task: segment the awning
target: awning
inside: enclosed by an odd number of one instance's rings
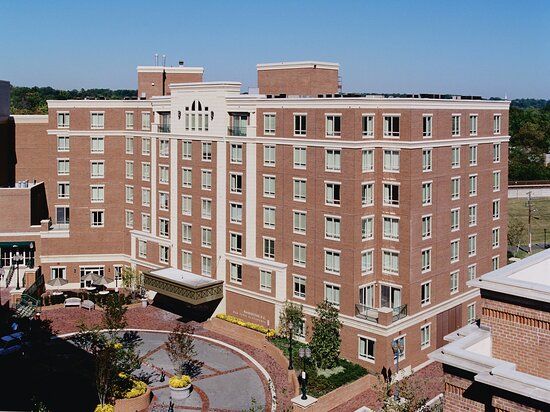
[[[144,279],[144,287],[148,289],[184,302],[196,305],[216,300],[223,298],[223,280],[217,280],[185,271],[173,268],[166,268],[143,273]]]
[[[25,248],[25,247],[29,248],[32,242],[34,248],[34,242],[32,241],[15,241],[13,242],[0,242],[0,248],[14,248],[12,247],[21,248]]]

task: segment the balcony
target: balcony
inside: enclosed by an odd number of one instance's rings
[[[243,126],[232,126],[228,127],[228,135],[231,136],[246,136],[247,134],[247,128]]]
[[[394,322],[407,316],[407,305],[403,305],[398,307],[392,308],[372,308],[365,305],[360,304],[356,304],[356,317],[372,322],[376,323],[380,323],[379,320],[382,314],[386,312],[379,309],[390,309],[387,311],[391,311],[391,322]]]
[[[170,133],[171,131],[171,125],[168,123],[164,124],[159,124],[158,127],[158,132],[161,133]]]

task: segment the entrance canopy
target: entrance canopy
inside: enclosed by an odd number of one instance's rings
[[[216,280],[189,272],[173,268],[165,268],[152,271],[143,272],[145,288],[190,304],[196,305],[224,298],[223,297],[223,280]]]

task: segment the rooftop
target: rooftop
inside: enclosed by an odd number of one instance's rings
[[[174,268],[166,268],[150,271],[151,274],[157,277],[165,279],[170,281],[179,283],[188,287],[199,288],[211,285],[220,282],[214,279]]]

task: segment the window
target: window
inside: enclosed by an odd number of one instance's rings
[[[459,199],[460,197],[460,178],[458,177],[456,177],[451,179],[451,199],[454,200]]]
[[[432,200],[432,183],[430,182],[424,182],[426,183],[422,183],[422,205],[430,205]]]
[[[306,267],[306,245],[303,244],[293,243],[293,264],[296,266]]]
[[[263,241],[263,257],[267,259],[274,259],[275,257],[275,240],[271,238],[265,238],[264,236]]]
[[[238,264],[234,263],[230,263],[230,281],[236,283],[242,283],[242,266]]]
[[[185,215],[191,215],[192,213],[192,196],[188,195],[182,195],[182,214]]]
[[[271,145],[265,145],[263,146],[264,158],[264,166],[275,166],[276,158],[276,150],[275,146]]]
[[[501,132],[501,115],[494,115],[493,118],[493,133],[496,134],[500,134]]]
[[[126,112],[125,115],[126,125],[126,129],[133,129],[134,125],[134,113],[132,112]]]
[[[361,195],[362,193],[362,206],[372,206],[374,203],[374,184],[372,183],[363,183],[362,186]]]
[[[212,232],[211,228],[205,227],[201,227],[201,246],[205,247],[210,248],[212,244]]]
[[[133,154],[134,150],[134,141],[133,137],[126,137],[125,142],[125,150],[126,154]]]
[[[169,140],[165,139],[161,139],[160,141],[159,139],[159,157],[169,157],[170,153],[170,144]]]
[[[264,206],[263,211],[263,224],[265,228],[267,228],[271,229],[275,228],[276,217],[275,213],[276,211],[275,207],[268,206]]]
[[[192,142],[190,141],[182,141],[182,159],[187,160],[191,160],[192,158]]]
[[[58,188],[57,193],[58,199],[68,199],[70,196],[70,183],[68,182],[58,182],[57,187]]]
[[[242,235],[237,233],[230,233],[230,251],[233,252],[238,253],[242,253]]]
[[[212,143],[208,142],[202,142],[201,146],[202,148],[202,160],[205,161],[211,161],[212,159]]]
[[[104,176],[104,161],[92,161],[91,164],[91,177],[94,178],[103,178]]]
[[[327,115],[326,118],[326,136],[329,137],[337,137],[341,135],[341,116],[339,115]]]
[[[60,128],[69,128],[70,126],[70,113],[68,112],[58,112],[57,115],[57,127]]]
[[[293,276],[293,296],[296,298],[305,299],[306,295],[306,280],[304,277],[298,276]]]
[[[142,165],[142,181],[150,181],[151,167],[150,163],[148,162],[143,162]]]
[[[187,243],[191,243],[192,241],[192,225],[188,223],[182,223],[182,242]]]
[[[383,250],[382,253],[383,258],[382,261],[382,271],[385,273],[397,275],[399,270],[399,252],[387,250]]]
[[[134,165],[133,161],[126,161],[125,164],[125,174],[127,179],[133,179],[134,173]]]
[[[192,252],[188,251],[182,251],[182,269],[187,271],[191,271],[192,269]]]
[[[374,135],[374,116],[372,115],[363,115],[362,118],[362,135],[365,137],[373,137]]]
[[[325,300],[333,305],[338,306],[340,305],[340,286],[332,284],[325,284]]]
[[[306,148],[304,147],[294,147],[293,150],[293,162],[294,168],[301,169],[305,169],[306,167],[307,162],[306,155]]]
[[[429,324],[422,326],[420,330],[420,345],[421,349],[424,349],[430,346],[430,324]]]
[[[70,222],[70,210],[68,206],[56,206],[56,223],[60,225],[68,225]]]
[[[394,217],[384,216],[383,219],[383,239],[398,240],[399,238],[399,219]]]
[[[476,264],[471,264],[473,265],[468,266],[468,280],[472,280],[476,278],[477,267]]]
[[[243,148],[242,144],[231,144],[230,155],[230,163],[235,164],[242,164],[243,156]]]
[[[361,223],[361,230],[362,240],[366,240],[373,239],[374,237],[374,220],[372,216],[368,216],[370,217],[366,217],[362,218]]]
[[[296,201],[300,201],[304,202],[306,201],[307,191],[306,184],[306,180],[302,179],[293,179],[293,199]]]
[[[452,118],[452,136],[460,136],[460,115],[453,115]]]
[[[423,118],[423,137],[431,137],[432,135],[432,126],[433,116],[431,115],[424,115]]]
[[[374,254],[373,250],[366,250],[368,251],[363,251],[361,254],[361,271],[363,275],[371,273],[373,273],[373,264]]]
[[[403,349],[397,351],[399,352],[394,354],[394,361],[395,359],[396,361],[398,356],[400,361],[401,360],[405,359],[405,348],[406,350],[405,341],[405,336],[403,336],[396,339],[392,342],[392,347],[393,345],[394,341],[398,348],[400,347]]]
[[[325,260],[325,272],[336,274],[340,274],[340,253],[339,251],[329,250],[325,250],[325,254],[324,252],[325,257],[324,262]]]
[[[241,194],[242,192],[242,174],[234,173],[230,173],[230,192],[236,194]]]
[[[500,201],[498,198],[497,200],[493,200],[492,205],[492,215],[494,220],[499,219],[500,217]]]
[[[453,294],[458,292],[459,286],[459,272],[457,271],[450,273],[450,293]]]
[[[146,232],[150,232],[151,230],[151,218],[149,214],[143,213],[142,214],[142,231]]]
[[[325,170],[328,171],[334,172],[342,170],[341,169],[341,151],[337,149],[327,149],[325,152]]]
[[[141,258],[146,258],[147,256],[147,242],[144,240],[138,240],[138,256]]]
[[[325,216],[325,237],[329,239],[336,240],[340,240],[341,221],[339,217],[329,216]]]
[[[498,256],[494,256],[492,259],[492,270],[497,270],[499,267],[499,263],[500,257]]]
[[[159,183],[163,183],[165,184],[169,183],[169,168],[168,166],[160,165],[159,168]]]
[[[400,117],[398,116],[384,116],[384,137],[399,137],[400,133]]]
[[[69,159],[57,159],[57,174],[60,175],[69,175],[70,169],[70,164]]]
[[[365,149],[363,150],[362,151],[362,172],[372,172],[374,169],[374,151],[371,149]]]
[[[271,291],[272,279],[272,272],[270,271],[264,270],[260,270],[260,290],[264,291],[269,292]]]
[[[57,151],[60,152],[68,152],[70,149],[70,138],[67,136],[58,136],[57,139]]]
[[[477,237],[474,233],[474,235],[469,235],[468,238],[468,256],[471,257],[476,255],[477,243]]]
[[[302,234],[306,234],[307,217],[306,212],[300,211],[293,211],[293,229],[294,233]]]
[[[51,278],[54,279],[58,278],[65,279],[66,279],[66,267],[51,267]]]
[[[469,205],[468,209],[469,215],[469,226],[476,226],[477,224],[477,205]]]
[[[384,183],[383,186],[383,204],[386,205],[395,206],[399,206],[399,185],[395,184]]]
[[[168,219],[164,218],[159,218],[159,236],[164,237],[169,237],[169,228],[170,224]]]
[[[201,258],[201,274],[205,276],[211,276],[212,274],[212,259],[210,256],[202,255]]]
[[[104,201],[104,186],[102,185],[94,185],[96,186],[91,186],[91,202],[94,203],[103,203]]]
[[[263,193],[265,197],[275,197],[275,176],[265,176],[264,174],[263,179],[263,189],[264,193]]]
[[[495,248],[499,247],[500,245],[500,228],[493,228],[492,231],[492,247]]]
[[[201,188],[204,190],[211,190],[212,186],[212,172],[209,170],[201,170]]]
[[[399,172],[400,162],[400,155],[399,151],[395,150],[384,150],[383,161],[383,168],[385,172]]]
[[[142,129],[145,130],[149,130],[150,128],[150,112],[142,112]]]
[[[92,112],[91,115],[91,128],[94,129],[103,129],[104,127],[104,113],[100,112]]]
[[[142,188],[142,206],[149,207],[151,202],[151,192],[150,188]]]
[[[477,175],[470,175],[469,178],[469,195],[472,196],[476,196],[477,194]]]
[[[452,240],[450,244],[450,259],[451,263],[453,263],[458,262],[459,258],[459,254],[460,242],[459,240]]]
[[[338,183],[325,183],[325,203],[328,205],[340,205],[340,184]]]
[[[370,284],[370,285],[363,286],[359,288],[359,304],[367,308],[364,309],[370,308],[374,308],[375,305],[374,300],[375,300],[374,291],[375,286],[374,284]]]
[[[162,244],[159,248],[159,261],[166,264],[169,263],[170,255],[170,250],[168,246],[164,246]]]
[[[201,217],[205,219],[211,219],[212,211],[212,203],[211,199],[203,198],[201,200]]]
[[[169,193],[165,192],[159,192],[159,209],[162,210],[166,211],[169,210]]]
[[[476,321],[475,304],[476,303],[472,303],[467,306],[467,323],[473,323]]]
[[[276,126],[276,118],[275,114],[264,114],[264,135],[273,135],[275,134]]]
[[[501,179],[500,178],[501,176],[500,171],[497,171],[493,172],[493,191],[499,191],[500,189],[500,183]]]
[[[474,146],[469,146],[469,162],[470,166],[475,166],[477,165],[478,151],[478,146],[476,145],[472,145]]]
[[[103,227],[104,225],[104,211],[102,210],[92,210],[91,213],[91,227]]]
[[[358,358],[369,361],[375,361],[375,342],[374,340],[359,336],[359,347]]]
[[[451,212],[451,223],[450,227],[451,231],[455,231],[459,230],[460,222],[460,209],[452,209]]]
[[[243,208],[242,204],[234,203],[230,203],[230,222],[233,223],[238,223],[238,224],[242,223],[242,214]]]
[[[452,168],[456,168],[460,167],[460,147],[452,147],[451,150],[451,166]]]
[[[141,138],[142,148],[142,155],[150,155],[151,145],[151,141],[149,137],[143,137]]]
[[[300,115],[294,115],[294,135],[298,135],[298,136],[302,135],[306,135],[307,125],[306,117],[305,113]]]
[[[478,127],[478,116],[476,115],[470,115],[469,120],[470,118],[470,134],[471,136],[475,136],[477,135]]]
[[[499,163],[501,158],[501,145],[500,143],[497,143],[493,144],[493,162],[495,163]]]
[[[432,215],[422,216],[422,239],[426,239],[431,237],[432,229]]]
[[[422,168],[423,172],[428,172],[432,170],[432,149],[423,149],[422,154]]]
[[[421,304],[422,306],[427,305],[430,303],[431,297],[431,282],[428,282],[421,284]]]
[[[431,269],[431,249],[426,249],[421,251],[421,272],[424,273],[429,272]]]
[[[125,186],[125,197],[126,203],[133,203],[134,197],[134,190],[133,186]]]

